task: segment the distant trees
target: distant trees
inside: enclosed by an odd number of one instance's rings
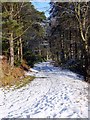
[[[51,13],[50,20],[50,34],[49,34],[51,38],[50,37],[50,41],[49,39],[52,54],[52,58],[60,64],[67,66],[71,69],[73,69],[79,71],[86,77],[90,71],[88,73],[89,68],[90,58],[90,47],[89,43],[90,35],[89,36],[90,28],[90,7],[90,2],[68,2],[64,3],[58,2],[51,2],[51,8],[50,15]]]
[[[3,55],[7,56],[7,57],[12,68],[15,66],[13,65],[18,65],[22,63],[22,60],[27,56],[24,56],[24,55],[26,51],[24,50],[29,50],[30,52],[29,43],[31,39],[41,38],[39,37],[42,36],[43,36],[44,31],[41,25],[40,24],[45,17],[44,13],[42,12],[37,11],[34,7],[30,2],[12,2],[6,2],[2,3],[2,41],[3,39],[2,44],[3,51],[2,49]]]

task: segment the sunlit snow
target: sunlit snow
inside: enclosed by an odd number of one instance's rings
[[[28,85],[19,89],[12,91],[13,90],[8,91],[6,90],[0,89],[0,118],[88,118],[88,85],[87,83],[83,81],[83,78],[74,73],[67,70],[62,70],[61,68],[57,67],[55,67],[48,62],[45,62],[41,63],[35,64],[35,67],[29,71],[33,71],[31,72],[25,73],[28,75],[33,75],[37,77]]]

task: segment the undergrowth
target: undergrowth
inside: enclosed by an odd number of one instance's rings
[[[0,70],[3,72],[0,72],[0,87],[9,88],[13,87],[14,89],[14,87],[17,88],[17,89],[22,87],[31,82],[35,77],[33,76],[25,76],[25,71],[28,71],[29,69],[29,65],[28,67],[25,61],[23,61],[22,65],[21,63],[21,66],[16,67],[15,65],[12,69],[11,67],[8,63],[7,60],[2,60],[0,68],[2,68]]]

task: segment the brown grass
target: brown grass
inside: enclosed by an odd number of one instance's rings
[[[0,73],[0,74],[4,74],[2,75],[0,75],[0,87],[6,87],[10,88],[11,86],[15,86],[15,88],[19,88],[26,85],[27,84],[35,78],[30,76],[25,76],[24,72],[25,68],[27,71],[29,68],[25,63],[23,60],[22,66],[18,67],[14,67],[12,70],[11,68],[7,61],[8,60],[2,60],[1,64],[2,64],[1,68],[2,66],[2,73]],[[2,76],[4,77],[1,77]]]
[[[14,79],[14,77],[13,76],[9,76],[4,78],[0,81],[1,82],[0,86],[1,85],[0,87],[3,87],[10,88],[14,86],[14,89],[17,89],[22,87],[30,83],[35,77],[31,76],[27,76],[23,78],[20,79],[20,77],[18,80]]]

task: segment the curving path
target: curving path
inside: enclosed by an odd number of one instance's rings
[[[88,118],[88,88],[88,84],[83,81],[81,77],[74,73],[67,70],[62,70],[61,68],[55,67],[48,62],[44,62],[42,63],[36,64],[34,68],[31,70],[34,72],[29,72],[25,74],[30,75],[35,75],[36,77],[34,81],[33,81],[28,85],[27,86],[17,90],[11,91],[13,90],[8,91],[0,89],[0,118],[45,118]]]

